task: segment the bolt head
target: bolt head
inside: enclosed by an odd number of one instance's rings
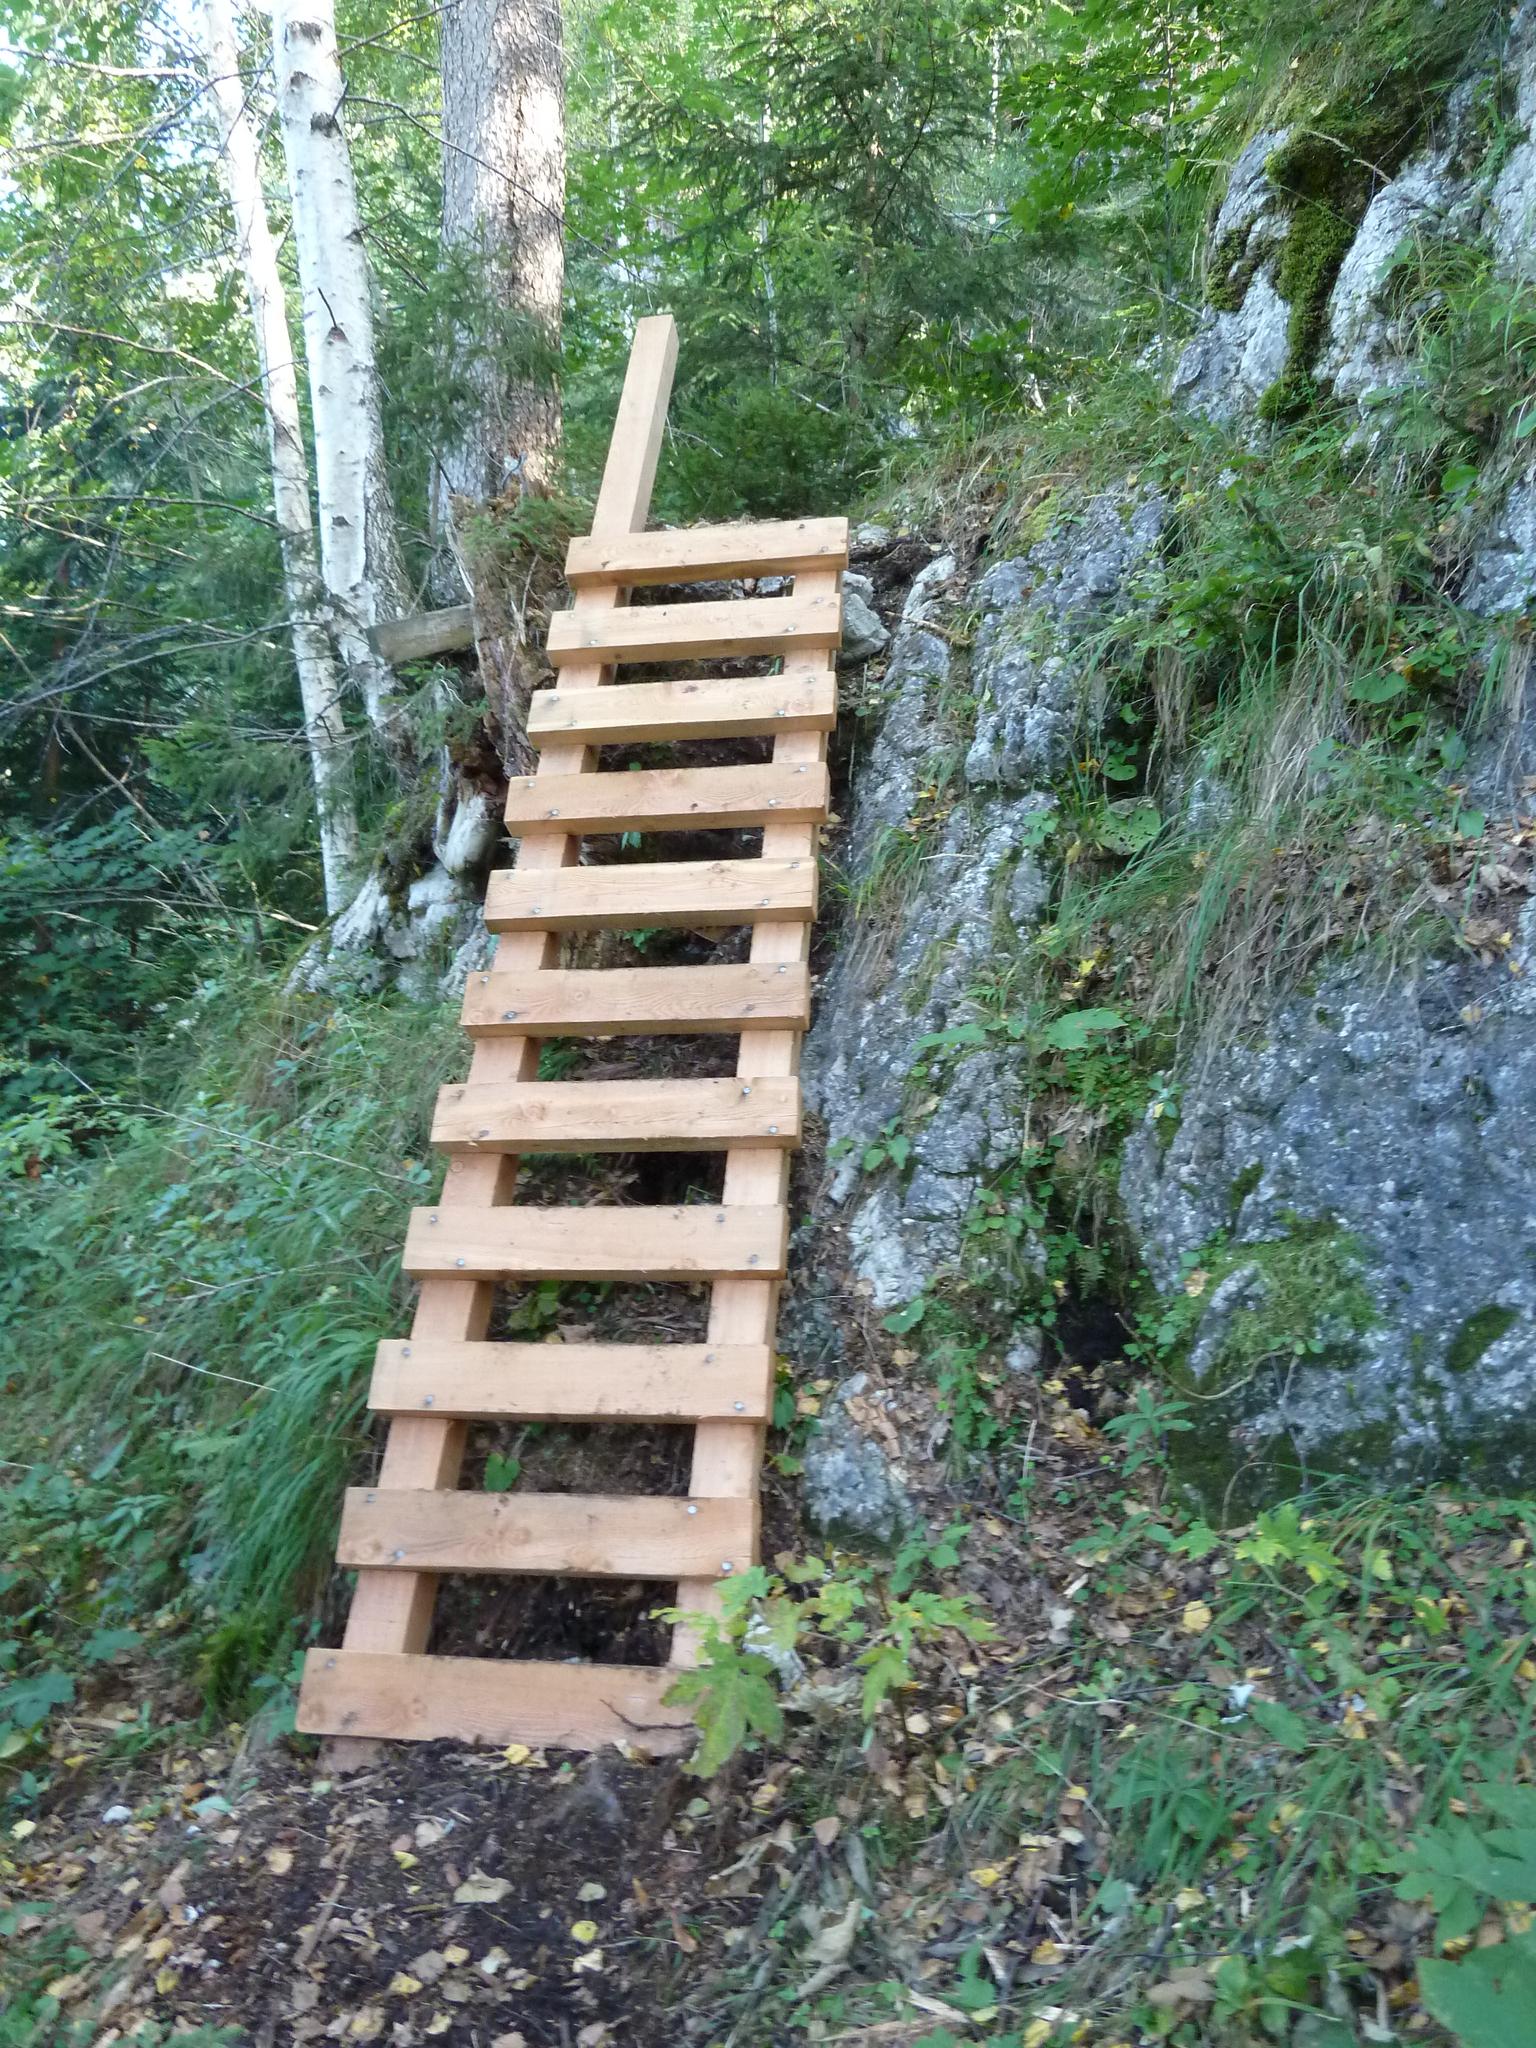
[[[503,1012],[503,1017],[504,1021],[513,1021],[518,1017],[518,1012],[514,1009],[510,1009]]]
[[[463,1257],[458,1257],[455,1262],[457,1268],[464,1269],[468,1261]]]
[[[758,1254],[754,1253],[749,1256],[748,1263],[749,1267],[756,1267],[760,1262]]]
[[[740,1400],[736,1400],[733,1405],[735,1412],[740,1413],[745,1412],[745,1403]]]
[[[412,1347],[409,1345],[403,1345],[401,1354],[403,1358],[410,1358],[412,1355]]]
[[[434,1406],[434,1396],[428,1395],[423,1397],[421,1405],[425,1408],[430,1408]]]
[[[733,1570],[733,1561],[726,1560],[721,1563],[720,1570],[722,1574],[729,1575]]]
[[[686,1506],[686,1513],[690,1516],[695,1516],[698,1512],[698,1508],[696,1503],[690,1502]]]

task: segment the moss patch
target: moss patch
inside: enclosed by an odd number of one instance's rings
[[[1452,1337],[1446,1351],[1446,1368],[1454,1374],[1461,1375],[1471,1370],[1491,1347],[1504,1336],[1518,1319],[1518,1312],[1514,1309],[1496,1304],[1488,1304],[1465,1319]]]

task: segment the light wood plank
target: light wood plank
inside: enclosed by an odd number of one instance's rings
[[[447,1342],[420,1341],[414,1338],[380,1343],[369,1393],[369,1407],[388,1414],[427,1411],[454,1417],[685,1423],[708,1417],[766,1420],[772,1397],[774,1353],[764,1345]]]
[[[810,980],[804,963],[714,964],[662,968],[505,970],[498,965],[470,978],[464,997],[463,1024],[476,1037],[606,1036],[624,1034],[731,1034],[759,1024],[801,1031],[809,1021]]]
[[[631,607],[598,615],[568,611],[551,616],[546,651],[556,669],[581,661],[621,664],[671,660],[717,659],[798,653],[835,647],[841,636],[841,602],[839,594],[815,590],[811,594]]]
[[[533,1746],[591,1750],[622,1741],[657,1756],[689,1748],[695,1738],[688,1710],[664,1702],[677,1674],[668,1668],[482,1659],[315,1649],[307,1653],[296,1726],[303,1732],[418,1741],[441,1739],[503,1746],[519,1740]]]
[[[657,531],[609,541],[592,536],[575,537],[568,546],[565,581],[574,589],[615,579],[632,586],[844,567],[848,556],[848,522],[844,517],[719,525]]]
[[[513,837],[552,832],[648,832],[666,829],[750,826],[778,818],[820,822],[828,816],[830,781],[823,763],[788,768],[755,764],[706,768],[674,768],[568,776],[514,777],[507,792],[506,822]]]
[[[671,1580],[687,1573],[718,1573],[723,1563],[743,1570],[755,1551],[756,1501],[560,1494],[495,1494],[437,1489],[397,1490],[357,1488],[346,1492],[336,1559],[346,1567],[516,1575],[542,1573]]]
[[[646,929],[676,926],[710,928],[774,921],[808,922],[814,918],[817,894],[816,861],[744,861],[680,862],[566,869],[556,874],[530,874],[520,869],[495,873],[489,880],[484,919],[490,931]]]
[[[449,1085],[439,1092],[431,1138],[434,1148],[447,1152],[709,1151],[734,1146],[798,1147],[802,1131],[799,1081],[780,1079],[761,1082],[702,1077],[690,1079],[638,1079]]]
[[[638,322],[594,517],[593,534],[610,539],[644,528],[678,347],[675,326],[668,315]],[[424,1651],[431,1627],[436,1583],[432,1573],[362,1572],[358,1578],[346,1629],[346,1648],[368,1653]],[[414,1414],[397,1418],[391,1425],[379,1476],[391,1486],[453,1486],[462,1464],[465,1425]],[[463,1340],[483,1337],[495,1302],[494,1286],[455,1276],[428,1281],[422,1288],[412,1332],[423,1337]],[[442,1198],[443,1207],[470,1211],[507,1203],[515,1192],[516,1155],[450,1160]],[[471,1080],[535,1079],[540,1051],[536,1037],[497,1035],[476,1046]],[[547,932],[503,939],[498,949],[498,966],[514,978],[555,966],[558,941]],[[523,866],[561,867],[576,861],[581,842],[570,835],[543,838],[523,850]],[[580,743],[546,750],[540,769],[562,775],[588,771],[596,765]],[[627,589],[616,581],[581,590],[577,603],[597,610],[626,602]],[[600,666],[567,672],[570,683],[594,688],[605,680]]]
[[[781,1205],[720,1207],[693,1206],[510,1207],[482,1210],[418,1209],[412,1213],[403,1256],[404,1271],[415,1276],[459,1274],[482,1279],[523,1280],[533,1278],[629,1281],[678,1281],[732,1274],[783,1275],[787,1245],[787,1210]]]
[[[697,1491],[722,1496],[758,1494],[765,1430],[748,1421],[701,1422],[696,1431],[690,1483]],[[713,1287],[707,1335],[711,1343],[772,1343],[777,1319],[778,1282],[730,1276]],[[727,1154],[723,1200],[748,1205],[787,1200],[788,1158],[741,1149]],[[739,1077],[760,1079],[797,1073],[801,1044],[798,1032],[755,1028],[742,1034],[738,1064]],[[810,944],[809,927],[759,925],[753,930],[752,964],[794,965],[806,962]],[[807,857],[814,851],[816,827],[787,823],[764,828],[764,857]],[[826,739],[823,734],[801,733],[781,737],[774,750],[775,765],[825,760]],[[706,1613],[719,1611],[719,1579],[701,1578],[679,1583],[677,1604],[681,1610]],[[684,1667],[697,1660],[703,1637],[692,1627],[675,1629],[671,1654],[673,1663]]]
[[[561,687],[533,692],[527,731],[532,744],[540,748],[574,741],[587,745],[741,737],[806,730],[830,730],[836,719],[836,684],[829,669],[814,675],[790,669],[777,676],[748,678],[674,679],[596,688]]]

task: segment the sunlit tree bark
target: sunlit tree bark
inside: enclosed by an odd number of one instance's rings
[[[256,343],[271,460],[272,486],[285,592],[314,787],[326,909],[334,915],[348,899],[359,863],[359,842],[347,740],[340,707],[342,679],[326,626],[326,608],[316,554],[308,462],[301,426],[294,355],[276,249],[263,200],[256,135],[241,69],[231,0],[204,0],[201,23],[209,83],[217,119],[224,177],[235,221],[237,246]]]

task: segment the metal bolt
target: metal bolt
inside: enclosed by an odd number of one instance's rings
[[[537,904],[529,905],[529,914],[536,916],[541,914],[541,906]]]
[[[519,1013],[514,1009],[510,1009],[503,1012],[503,1017],[505,1021],[512,1021],[516,1019]]]
[[[756,1267],[760,1262],[758,1254],[754,1253],[749,1256],[748,1262],[749,1266]]]
[[[784,964],[779,964],[776,970],[779,974],[783,974],[787,972],[787,966]]]
[[[392,1554],[394,1561],[403,1561],[405,1554],[404,1550],[396,1548]]]
[[[751,1095],[751,1088],[749,1084],[744,1084],[741,1088],[741,1094],[744,1098]]]
[[[765,898],[760,899],[760,907],[768,907],[771,899]]]
[[[490,978],[488,973],[482,973],[479,978],[481,985],[488,985]]]
[[[456,1259],[456,1266],[461,1269],[465,1267],[467,1262],[463,1256]]]
[[[431,1213],[428,1219],[429,1225],[435,1226],[439,1221],[437,1213]]]
[[[371,1504],[376,1502],[377,1496],[376,1492],[369,1491],[366,1495],[366,1503]]]
[[[403,1358],[410,1358],[412,1354],[412,1349],[410,1345],[403,1345],[401,1354]]]
[[[696,1503],[690,1502],[686,1506],[686,1513],[691,1516],[695,1515],[699,1512]]]
[[[733,1405],[735,1413],[743,1413],[745,1410],[745,1402],[738,1400]]]
[[[491,1131],[489,1127],[484,1127],[479,1130],[478,1136],[483,1139],[488,1139],[491,1135]]]
[[[768,799],[768,808],[775,808],[779,807],[779,799]]]
[[[727,1560],[721,1563],[720,1569],[722,1574],[730,1574],[733,1570],[733,1561]]]
[[[778,707],[775,712],[775,716],[779,717],[783,717],[787,716],[787,707]]]
[[[775,1124],[768,1125],[768,1134],[777,1136],[779,1127]]]
[[[715,1362],[716,1354],[712,1351],[706,1351],[703,1362],[707,1364]]]
[[[547,812],[547,816],[551,818],[557,818],[560,814],[558,808],[554,807],[550,807]]]

